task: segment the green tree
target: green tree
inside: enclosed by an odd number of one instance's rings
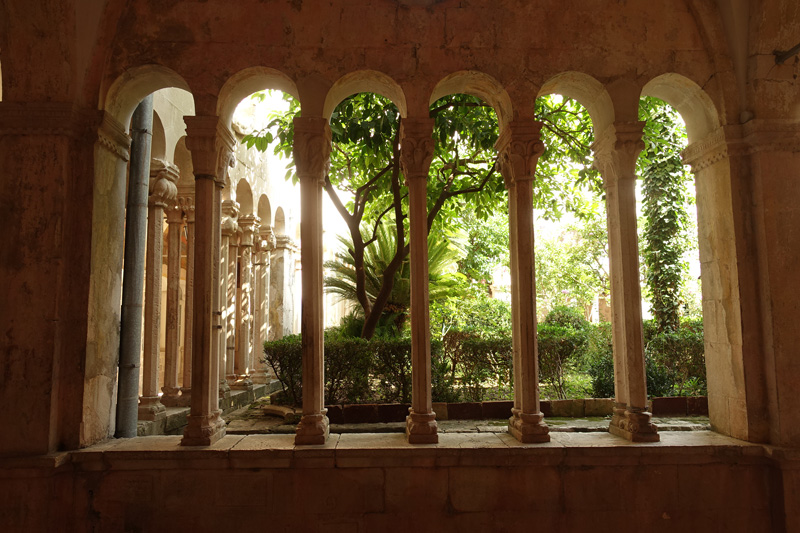
[[[333,144],[330,169],[325,181],[325,189],[348,227],[356,281],[356,298],[365,315],[362,337],[371,337],[391,296],[395,277],[408,254],[407,191],[402,180],[399,162],[399,114],[396,107],[384,98],[370,93],[361,93],[345,99],[333,112],[330,123]],[[430,112],[435,121],[434,137],[437,141],[431,166],[428,190],[428,230],[458,224],[468,209],[481,221],[507,203],[505,187],[497,168],[497,156],[494,147],[498,134],[497,119],[493,109],[478,99],[467,95],[451,95],[433,103]],[[597,175],[588,165],[590,133],[588,114],[573,101],[556,97],[545,97],[537,100],[537,114],[544,123],[543,136],[547,147],[537,170],[535,203],[550,216],[557,217],[566,209],[580,214],[583,195],[578,192],[581,187],[596,185]],[[395,247],[394,254],[385,269],[380,290],[372,297],[367,293],[365,263],[366,249],[376,242],[379,228],[386,216],[394,221]],[[288,111],[274,115],[266,128],[246,136],[242,141],[263,151],[271,144],[287,158],[291,155],[293,136],[293,119],[299,112],[299,104],[293,100]],[[291,162],[286,177],[296,179]]]
[[[688,266],[683,260],[683,253],[689,246],[688,230],[689,218],[686,207],[692,197],[689,188],[691,177],[681,159],[681,151],[686,145],[685,129],[678,113],[669,105],[658,99],[647,97],[640,100],[640,117],[646,120],[644,135],[645,147],[638,160],[638,171],[642,179],[642,203],[644,220],[641,251],[643,258],[646,291],[651,303],[651,310],[659,331],[675,331],[679,326],[679,313],[684,273]]]

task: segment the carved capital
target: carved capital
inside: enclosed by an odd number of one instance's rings
[[[591,147],[595,157],[593,166],[601,172],[606,188],[616,185],[619,179],[635,179],[635,170],[636,162],[641,151],[644,147],[643,136],[645,122],[638,121],[634,122],[618,122],[611,125],[604,131],[596,136],[596,140]]]
[[[169,225],[182,225],[184,221],[184,215],[182,207],[178,204],[174,204],[172,205],[168,205],[165,209],[166,218]]]
[[[254,236],[260,225],[260,218],[254,215],[250,214],[239,217],[238,224],[242,231],[240,243],[241,246],[254,246]]]
[[[260,227],[259,238],[259,250],[261,251],[268,252],[275,248],[276,242],[275,236],[270,225],[265,224]]]
[[[194,223],[195,219],[195,206],[194,202],[195,200],[194,195],[188,195],[184,196],[178,196],[178,204],[186,217],[186,223]]]
[[[297,173],[300,180],[307,180],[318,181],[322,186],[330,164],[331,138],[330,128],[326,119],[319,117],[295,117],[294,122],[293,156],[297,169]]]
[[[499,169],[508,188],[518,181],[529,181],[534,179],[536,166],[539,158],[543,153],[545,148],[541,140],[540,134],[542,123],[534,120],[518,119],[510,123],[499,136],[495,146],[499,154]]]
[[[285,249],[292,250],[294,249],[294,243],[292,239],[286,235],[275,235],[275,250],[281,249]]]
[[[232,132],[221,122],[217,116],[188,116],[184,118],[187,128],[186,147],[192,154],[192,162],[196,179],[214,179],[220,187],[224,185],[228,170],[235,165],[235,158],[234,151],[236,144],[236,140]]]
[[[401,119],[400,130],[400,165],[406,181],[416,178],[427,180],[429,168],[434,154],[435,141],[432,137],[434,120],[426,118],[420,119],[406,119]]]
[[[174,204],[177,197],[177,188],[176,184],[179,177],[179,172],[176,166],[166,161],[159,159],[153,159],[151,162],[150,172],[149,193],[149,205],[165,208],[170,205]]]

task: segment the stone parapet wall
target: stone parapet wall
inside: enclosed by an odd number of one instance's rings
[[[80,451],[0,461],[0,531],[42,531],[70,524],[70,530],[125,531],[215,531],[234,527],[300,531],[496,531],[535,528],[545,531],[708,531],[745,532],[797,531],[799,509],[790,505],[790,492],[800,481],[800,458],[778,449],[749,444],[709,432],[663,434],[661,444],[633,444],[608,434],[556,434],[548,445],[525,445],[506,434],[443,434],[438,445],[411,446],[399,435],[352,434],[332,436],[324,446],[295,447],[291,435],[226,436],[210,448],[179,447],[180,437],[157,437],[114,440]]]

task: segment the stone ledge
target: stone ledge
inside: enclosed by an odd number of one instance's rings
[[[0,460],[0,469],[32,468],[49,470],[61,463],[83,471],[198,468],[214,468],[385,467],[481,465],[485,466],[524,465],[565,465],[754,463],[771,462],[771,457],[779,458],[773,450],[766,451],[766,446],[744,442],[709,431],[662,433],[662,441],[657,443],[634,443],[607,433],[553,433],[551,442],[540,444],[522,444],[506,433],[444,433],[437,444],[411,445],[402,434],[331,434],[326,444],[317,446],[294,446],[292,435],[228,435],[210,447],[181,447],[179,436],[161,436],[111,440],[85,449],[48,456]]]

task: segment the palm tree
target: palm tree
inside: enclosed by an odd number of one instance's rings
[[[459,282],[464,276],[456,271],[457,261],[463,257],[464,249],[458,235],[450,235],[448,239],[437,235],[429,234],[428,240],[429,268],[429,293],[431,302],[453,294],[453,290],[458,290]],[[391,220],[380,224],[376,233],[376,239],[365,249],[364,262],[366,293],[371,303],[375,301],[383,283],[383,273],[395,255],[396,249],[394,224]],[[353,248],[350,238],[339,236],[338,239],[343,248],[335,254],[335,259],[324,263],[328,273],[324,280],[326,292],[339,295],[344,300],[359,304],[356,288],[356,270],[352,252]],[[394,275],[394,281],[389,299],[381,317],[381,325],[400,331],[407,320],[410,304],[410,271],[408,257]],[[358,308],[360,316],[364,314],[364,308]]]

